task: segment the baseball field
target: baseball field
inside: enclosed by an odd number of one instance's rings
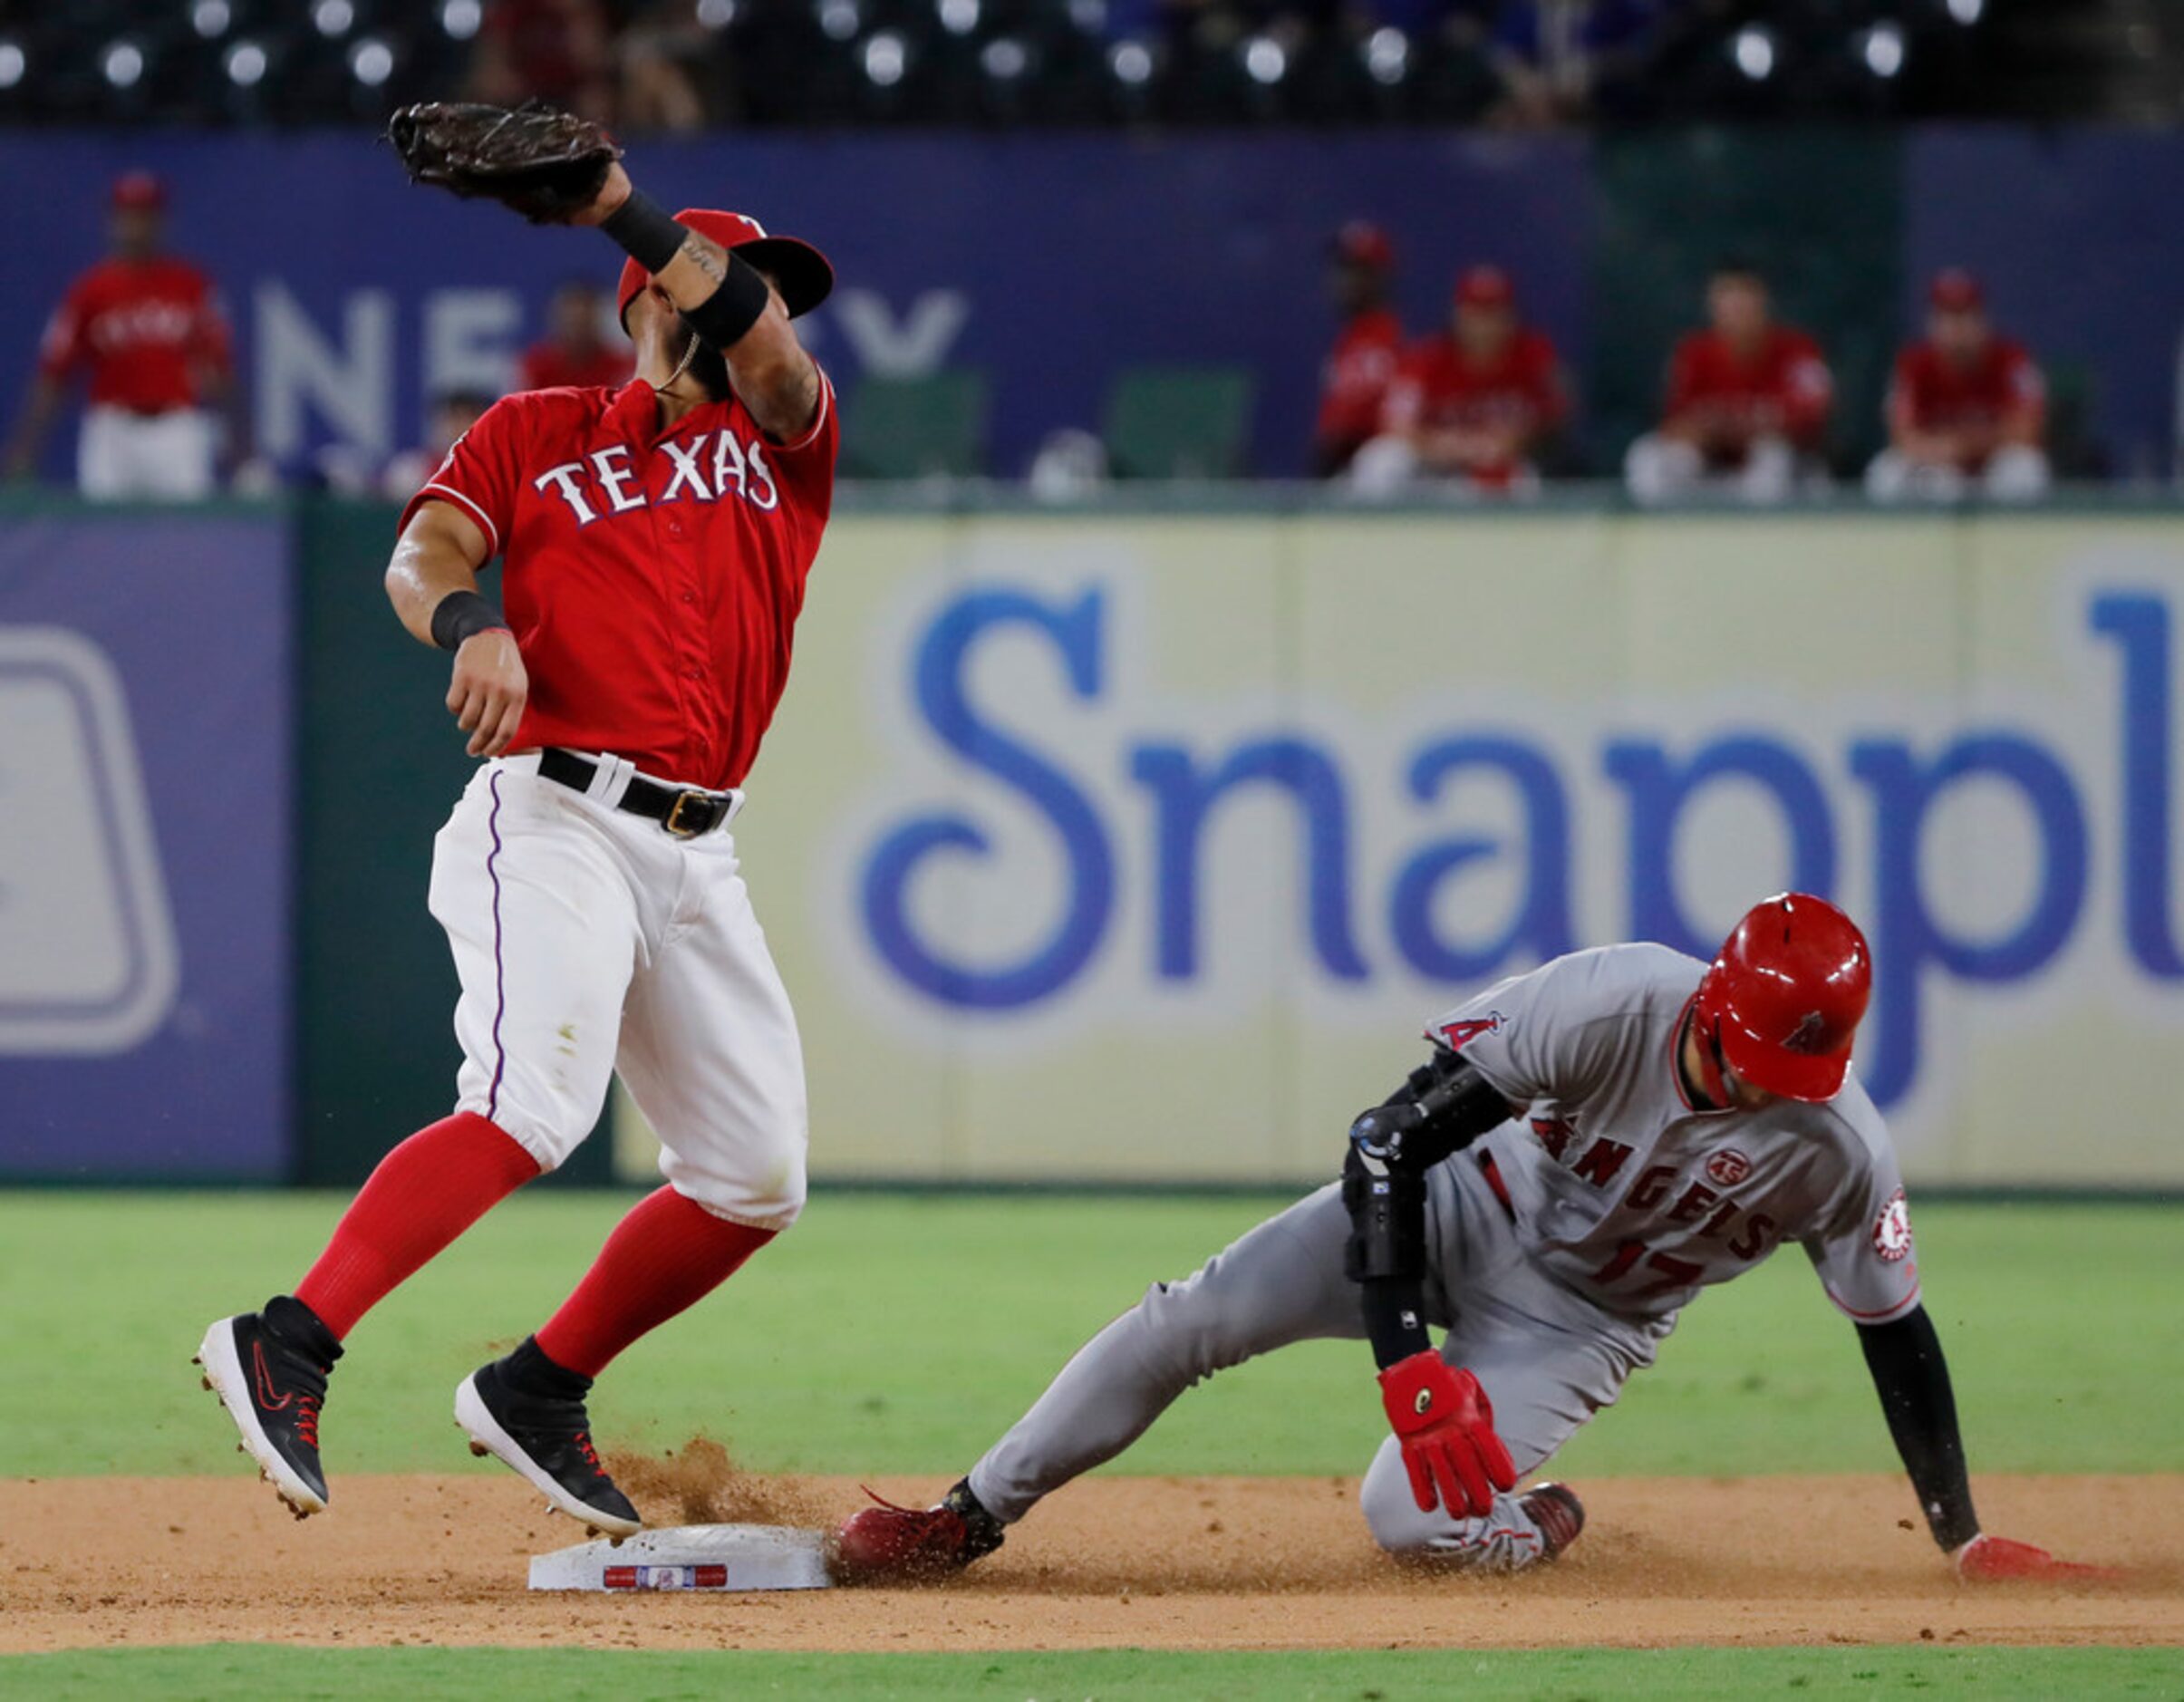
[[[324,1429],[334,1506],[300,1525],[251,1477],[188,1361],[205,1322],[293,1281],[338,1206],[325,1194],[0,1194],[0,1696],[584,1696],[1404,1697],[2184,1696],[2184,1339],[2173,1205],[1929,1203],[1917,1216],[1928,1300],[1949,1351],[1986,1527],[2117,1568],[2114,1580],[2068,1589],[1959,1586],[1931,1545],[1894,1460],[1855,1341],[1794,1252],[1699,1304],[1650,1371],[1553,1464],[1587,1500],[1589,1531],[1560,1565],[1511,1581],[1403,1574],[1371,1548],[1353,1501],[1382,1424],[1362,1347],[1319,1343],[1244,1367],[1192,1393],[1117,1466],[1053,1498],[970,1575],[929,1591],[565,1599],[525,1591],[527,1558],[579,1538],[499,1466],[471,1462],[448,1415],[456,1379],[534,1324],[584,1267],[623,1200],[566,1191],[512,1201],[362,1324],[335,1377]],[[651,1521],[833,1523],[871,1486],[901,1498],[942,1489],[1023,1408],[1077,1344],[1155,1279],[1179,1275],[1280,1202],[1272,1198],[821,1194],[806,1222],[707,1304],[628,1353],[594,1398],[598,1436]]]

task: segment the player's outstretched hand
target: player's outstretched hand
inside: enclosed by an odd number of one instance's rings
[[[1416,1501],[1421,1511],[1431,1512],[1438,1503],[1457,1518],[1483,1516],[1491,1508],[1496,1492],[1513,1488],[1517,1475],[1506,1448],[1493,1430],[1490,1401],[1472,1372],[1450,1368],[1436,1352],[1417,1352],[1378,1374],[1386,1411],[1401,1446]]]
[[[474,633],[457,650],[447,705],[461,730],[470,735],[466,749],[471,757],[496,757],[506,751],[516,731],[527,699],[527,675],[513,633],[503,628]]]
[[[2111,1569],[2062,1560],[2042,1548],[2015,1540],[1981,1534],[1956,1551],[1953,1557],[1958,1575],[1967,1581],[1983,1582],[2067,1579],[2093,1580],[2117,1576]]]

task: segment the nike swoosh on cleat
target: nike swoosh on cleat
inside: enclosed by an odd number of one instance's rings
[[[281,1394],[276,1400],[261,1343],[253,1341],[254,1375],[256,1386],[256,1397],[260,1407],[266,1411],[279,1411],[286,1408],[294,1399],[293,1392]]]

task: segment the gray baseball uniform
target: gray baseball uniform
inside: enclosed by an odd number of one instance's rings
[[[1646,1365],[1696,1291],[1751,1270],[1787,1239],[1802,1242],[1835,1305],[1860,1324],[1900,1318],[1918,1303],[1919,1289],[1902,1187],[1881,1119],[1855,1078],[1826,1106],[1777,1100],[1756,1111],[1694,1108],[1674,1057],[1680,1021],[1706,965],[1662,947],[1632,943],[1575,953],[1497,984],[1433,1024],[1427,1038],[1464,1057],[1522,1114],[1428,1173],[1426,1321],[1447,1329],[1443,1357],[1478,1377],[1519,1473],[1532,1472]],[[1306,1339],[1365,1337],[1359,1291],[1343,1272],[1349,1216],[1332,1185],[1256,1227],[1182,1282],[1156,1284],[1075,1356],[1030,1409],[971,1472],[971,1491],[998,1519],[1013,1523],[1049,1492],[1125,1450],[1190,1384],[1249,1358]],[[1364,1515],[1383,1547],[1493,1571],[1519,1568],[1540,1557],[1541,1536],[1511,1494],[1478,1520],[1418,1511],[1393,1436],[1372,1461],[1360,1492]]]

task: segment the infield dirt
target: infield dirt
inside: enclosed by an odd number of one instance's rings
[[[1007,1548],[959,1580],[923,1591],[843,1590],[767,1595],[536,1596],[524,1587],[528,1557],[582,1538],[514,1478],[489,1475],[337,1477],[333,1510],[299,1525],[262,1485],[240,1476],[0,1481],[0,1652],[215,1641],[827,1650],[1628,1646],[1909,1642],[2184,1646],[2184,1475],[1984,1478],[1976,1485],[1987,1527],[2123,1569],[2120,1581],[2067,1588],[1961,1586],[1916,1522],[1908,1490],[1897,1477],[1605,1480],[1580,1484],[1591,1522],[1560,1564],[1507,1581],[1421,1576],[1396,1568],[1372,1546],[1357,1512],[1354,1479],[1094,1477],[1055,1496],[1012,1535]],[[618,1473],[655,1524],[728,1519],[828,1525],[862,1501],[856,1479],[745,1477],[715,1447],[701,1443],[661,1462],[617,1461]],[[923,1503],[946,1487],[943,1480],[885,1478],[872,1486],[895,1499]]]

